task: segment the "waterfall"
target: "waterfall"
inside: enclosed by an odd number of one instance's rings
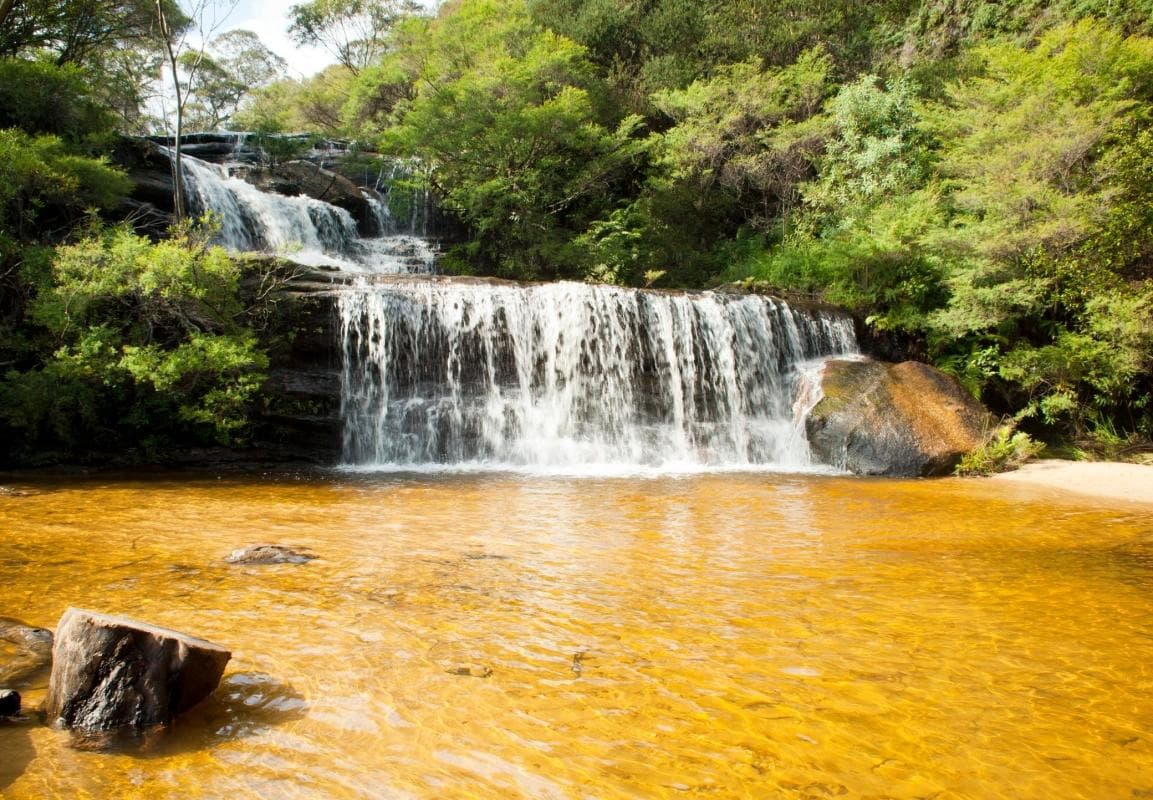
[[[659,293],[571,283],[526,286],[428,279],[361,284],[338,295],[343,356],[342,409],[345,422],[344,457],[348,464],[382,468],[457,466],[570,470],[616,468],[809,468],[802,418],[793,413],[798,384],[806,364],[826,356],[856,352],[851,322],[833,314],[799,311],[778,300],[748,295]]]
[[[435,249],[420,233],[427,218],[427,200],[395,169],[382,196],[366,190],[383,237],[361,239],[350,214],[318,200],[265,193],[218,167],[186,156],[186,184],[195,210],[214,210],[222,220],[221,244],[233,250],[271,250],[308,264],[333,266],[347,273],[347,285],[335,291],[342,356],[341,405],[344,426],[343,457],[346,465],[374,469],[493,468],[602,473],[623,470],[812,469],[803,420],[820,395],[817,365],[825,358],[857,352],[851,321],[830,312],[803,311],[768,297],[714,293],[668,293],[569,283],[530,285],[435,277]]]

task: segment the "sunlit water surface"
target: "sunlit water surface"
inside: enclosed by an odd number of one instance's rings
[[[719,475],[651,480],[467,475],[96,478],[25,483],[26,497],[0,497],[0,613],[51,628],[68,605],[122,613],[212,639],[235,653],[220,690],[145,754],[98,754],[71,749],[65,734],[31,724],[0,726],[0,795],[6,798],[832,798],[1153,798],[1153,513],[1139,507],[1113,510],[992,482],[886,482],[822,476]],[[302,566],[235,567],[222,560],[233,548],[263,541],[313,548],[321,558]],[[42,682],[24,693],[33,706],[45,696]]]

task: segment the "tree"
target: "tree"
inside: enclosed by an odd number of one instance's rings
[[[189,92],[195,85],[205,55],[203,50],[196,51],[192,58],[184,60],[184,81],[182,82],[180,69],[183,55],[187,48],[191,31],[198,31],[203,38],[208,38],[220,27],[239,0],[225,0],[223,12],[214,0],[195,0],[189,18],[192,22],[182,28],[176,26],[168,13],[165,0],[154,0],[154,4],[161,42],[165,53],[175,99],[172,166],[174,191],[174,212],[178,224],[184,221],[186,214],[185,191],[183,179],[183,163],[181,150],[185,111],[190,98]]]
[[[286,62],[266,47],[255,33],[244,30],[233,30],[216,37],[209,45],[207,53],[191,51],[182,54],[180,63],[187,71],[197,67],[199,78],[195,84],[189,84],[185,90],[188,97],[188,126],[212,131],[227,126],[243,101],[251,92],[276,80],[287,68]]]
[[[0,28],[0,56],[48,52],[57,64],[89,65],[101,55],[118,48],[154,44],[155,0],[0,0],[0,15],[4,18]],[[183,29],[189,21],[174,0],[160,0],[166,17],[174,31]]]
[[[389,33],[400,19],[421,12],[422,6],[414,0],[310,0],[290,8],[291,24],[288,32],[298,44],[317,45],[327,50],[343,65],[355,74],[377,61],[386,51]]]
[[[594,97],[589,90],[593,73],[581,46],[552,32],[538,29],[519,6],[486,0],[467,0],[431,24],[419,44],[421,70],[413,99],[397,104],[395,127],[385,132],[384,144],[396,152],[419,156],[430,169],[447,205],[461,214],[474,230],[468,253],[473,260],[507,275],[524,278],[571,274],[574,266],[564,252],[572,238],[606,210],[612,186],[634,167],[645,144],[632,137],[639,120],[628,118],[614,128],[605,127],[598,118]]]
[[[695,192],[709,203],[720,192],[739,202],[741,215],[757,227],[765,229],[800,202],[800,184],[811,176],[812,162],[820,148],[822,128],[806,123],[819,112],[831,86],[832,61],[822,48],[814,48],[787,67],[763,69],[753,61],[718,68],[710,78],[699,80],[682,90],[660,92],[654,95],[654,104],[675,123],[661,138],[662,163],[674,180],[690,182]]]
[[[206,236],[186,228],[177,230],[171,238],[155,244],[125,228],[93,228],[71,244],[57,248],[47,270],[42,272],[31,315],[42,328],[50,354],[29,368],[9,371],[0,382],[0,425],[13,448],[44,450],[61,447],[75,454],[100,447],[122,451],[127,445],[149,440],[230,442],[245,425],[248,411],[268,363],[251,333],[241,325],[243,312],[239,296],[240,264],[221,249],[206,246]]]

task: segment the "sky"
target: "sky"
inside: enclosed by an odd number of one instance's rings
[[[305,0],[240,0],[235,8],[227,18],[220,31],[239,29],[249,30],[257,34],[264,44],[287,61],[289,66],[288,77],[296,78],[309,77],[335,62],[335,58],[323,48],[301,47],[291,41],[287,34],[289,7]],[[428,9],[436,6],[435,0],[422,0],[422,4]]]
[[[335,58],[324,49],[298,46],[290,40],[287,33],[289,8],[302,0],[240,0],[235,9],[227,18],[222,30],[245,29],[256,33],[266,46],[286,60],[290,70],[286,77],[299,78],[310,76],[335,62]]]

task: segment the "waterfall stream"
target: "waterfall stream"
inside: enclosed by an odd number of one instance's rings
[[[287,196],[263,191],[229,172],[228,168],[185,156],[183,160],[186,186],[192,210],[197,213],[213,211],[221,222],[220,243],[228,249],[238,251],[266,251],[283,255],[305,265],[334,267],[350,272],[393,273],[432,273],[435,253],[427,238],[416,235],[393,218],[385,202],[369,195],[369,202],[380,229],[388,234],[377,238],[360,238],[353,216],[346,210],[307,196]]]
[[[349,464],[391,468],[442,465],[566,470],[752,468],[806,469],[811,465],[803,425],[805,365],[824,356],[854,352],[855,342],[849,320],[829,314],[801,312],[773,299],[749,295],[659,293],[571,283],[528,286],[424,280],[362,286],[339,296],[343,350],[344,454]]]
[[[669,293],[570,283],[530,285],[434,277],[434,249],[425,238],[406,231],[371,239],[360,238],[349,213],[317,200],[264,193],[218,167],[186,157],[188,187],[198,209],[212,209],[222,217],[221,243],[235,250],[276,250],[304,263],[336,267],[350,274],[348,285],[336,291],[340,341],[344,461],[348,466],[371,469],[510,469],[602,473],[618,470],[812,469],[803,418],[819,396],[815,367],[825,358],[857,352],[852,323],[830,312],[800,310],[768,297],[717,293]],[[369,201],[384,232],[399,229],[385,194]],[[411,225],[425,217],[409,213]]]

